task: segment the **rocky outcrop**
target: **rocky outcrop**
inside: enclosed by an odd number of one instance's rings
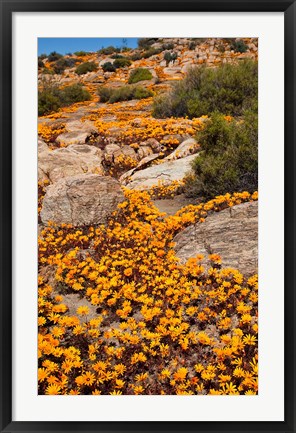
[[[59,179],[85,173],[92,173],[103,174],[102,164],[101,166],[102,158],[102,151],[94,146],[86,145],[71,145],[66,148],[62,148],[51,151],[43,151],[38,154],[38,180],[48,180],[52,183],[57,182]]]
[[[194,154],[198,150],[200,146],[194,138],[190,138],[185,140],[172,152],[172,153],[165,158],[165,160],[169,160],[167,161],[183,158],[191,154]]]
[[[67,146],[73,144],[85,144],[88,138],[93,134],[97,132],[96,128],[95,128],[91,122],[82,122],[78,120],[73,120],[66,123],[66,132],[61,133],[56,139],[57,144],[63,144]]]
[[[38,138],[38,154],[44,152],[48,152],[49,150],[49,148],[45,141],[40,138]]]
[[[209,266],[207,259],[208,254],[217,253],[222,257],[222,267],[231,267],[237,269],[247,276],[258,272],[257,268],[258,264],[258,202],[247,202],[209,215],[203,223],[197,223],[188,227],[177,235],[174,239],[177,256],[184,262],[189,258],[194,257],[198,254],[203,254],[205,257],[205,264]]]
[[[123,201],[124,197],[119,182],[112,178],[93,174],[88,174],[64,178],[52,185],[48,187],[43,200],[43,206],[41,212],[41,219],[44,224],[52,221],[57,224],[66,223],[76,226],[105,223],[108,217],[116,208],[119,202]]]
[[[126,179],[122,179],[123,184],[125,184],[129,189],[144,190],[148,189],[160,182],[166,185],[170,184],[174,181],[182,180],[187,173],[191,170],[191,164],[196,155],[191,155],[184,158],[173,161],[170,161],[149,167],[143,170],[137,171],[133,173],[130,177]]]

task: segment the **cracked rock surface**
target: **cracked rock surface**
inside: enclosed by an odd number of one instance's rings
[[[115,210],[117,206],[124,198],[119,182],[113,178],[94,174],[85,174],[64,178],[49,186],[44,197],[41,215],[41,219],[43,223],[48,223],[48,221],[52,221],[58,224],[64,223],[76,226],[84,225],[99,224],[106,222],[107,217]]]
[[[189,258],[194,257],[198,254],[202,254],[205,256],[204,265],[211,266],[206,257],[210,254],[216,253],[220,255],[222,259],[222,266],[238,269],[247,276],[257,273],[258,261],[258,202],[249,202],[209,215],[203,223],[197,223],[188,227],[177,235],[174,239],[176,253],[183,263]]]
[[[172,183],[174,181],[182,180],[187,173],[191,171],[191,165],[192,161],[196,158],[196,155],[189,155],[189,156],[182,158],[178,160],[169,161],[149,167],[145,169],[135,172],[128,178],[126,180],[122,179],[124,184],[130,189],[143,190],[149,189],[153,186],[158,184],[159,181],[163,183],[164,185]]]

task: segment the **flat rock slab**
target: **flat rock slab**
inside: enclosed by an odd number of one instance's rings
[[[146,168],[147,169],[140,170],[134,173],[127,179],[123,180],[123,184],[125,184],[128,189],[142,190],[146,190],[156,185],[160,182],[164,185],[169,185],[174,181],[178,181],[183,179],[187,173],[191,171],[191,165],[192,161],[196,158],[196,155],[191,155],[184,158],[172,161],[169,161]]]
[[[189,258],[196,257],[197,254],[203,254],[205,258],[204,264],[208,266],[211,264],[207,259],[209,254],[216,253],[220,255],[222,259],[222,267],[229,267],[237,269],[245,275],[249,276],[258,272],[258,202],[249,202],[209,215],[203,223],[197,223],[188,227],[177,235],[174,239],[175,244],[175,250],[182,263],[186,262]]]

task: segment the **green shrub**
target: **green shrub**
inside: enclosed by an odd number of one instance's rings
[[[75,53],[73,54],[79,57],[82,57],[90,54],[90,52],[88,52],[82,50],[80,51],[73,52]]]
[[[217,111],[227,115],[238,116],[242,115],[245,110],[257,110],[258,86],[258,73],[257,62],[250,60],[245,60],[236,65],[226,64],[216,68],[209,68],[202,66],[190,69],[183,81],[176,83],[172,90],[166,94],[158,96],[154,102],[153,115],[157,118],[190,116],[190,118],[202,116]]]
[[[162,46],[162,50],[170,50],[174,49],[174,45],[171,41],[170,43],[164,43]]]
[[[47,58],[47,54],[44,53],[40,55],[39,54],[38,59],[43,60]]]
[[[124,58],[126,57],[121,54],[116,53],[112,55],[111,56],[112,59]]]
[[[53,66],[53,69],[56,74],[60,74],[63,73],[66,68],[69,68],[74,66],[75,64],[75,60],[73,59],[59,58],[61,59],[57,60]]]
[[[232,42],[231,46],[231,50],[235,50],[233,51],[243,53],[247,51],[248,51],[248,46],[243,42],[245,41],[240,40],[236,40]]]
[[[142,49],[146,50],[150,48],[153,43],[157,42],[158,38],[139,38],[137,42],[138,42],[138,46],[141,50]]]
[[[143,53],[142,57],[144,58],[148,58],[154,55],[160,54],[162,52],[162,48],[157,48],[159,49],[155,48],[152,47],[150,48]]]
[[[78,102],[86,101],[91,99],[91,96],[89,92],[80,84],[74,84],[64,88],[60,91],[60,95],[61,101],[62,106],[67,106],[72,104]]]
[[[38,92],[38,115],[44,115],[49,114],[56,111],[61,107],[70,105],[74,103],[88,100],[92,99],[90,93],[79,84],[74,84],[61,89],[56,86],[57,85],[47,84],[43,89]]]
[[[130,74],[128,82],[129,84],[133,84],[138,82],[140,81],[149,80],[153,78],[152,74],[148,69],[144,68],[137,68],[133,70],[132,70]]]
[[[166,64],[168,67],[168,64],[172,61],[174,62],[177,58],[177,53],[173,52],[173,53],[167,51],[166,53],[165,51],[164,58],[165,62],[166,60]]]
[[[193,176],[188,176],[185,182],[185,194],[191,196],[201,196],[206,198],[210,198],[227,193],[237,192],[246,190],[252,192],[258,188],[258,118],[257,113],[247,112],[243,120],[237,121],[227,121],[224,116],[219,113],[214,113],[203,131],[199,132],[197,139],[201,146],[202,152],[193,162]]]
[[[109,101],[109,100],[111,96],[114,91],[112,88],[106,87],[99,87],[98,92],[99,98],[100,96],[100,102],[104,103]]]
[[[114,65],[110,62],[107,62],[103,64],[102,67],[103,71],[106,72],[112,72],[116,71],[116,69]]]
[[[134,52],[130,57],[130,58],[132,61],[136,61],[142,59],[142,54],[139,52]]]
[[[86,62],[81,64],[76,68],[75,72],[76,74],[81,75],[97,70],[97,64],[94,62]]]
[[[54,91],[47,89],[48,90],[39,91],[38,94],[38,116],[42,116],[48,114],[52,112],[58,111],[61,106],[61,102],[58,96],[56,96]]]
[[[116,69],[118,68],[122,68],[130,66],[132,63],[130,59],[123,57],[121,58],[119,58],[114,61],[113,65],[114,65]]]
[[[44,67],[42,71],[42,74],[47,75],[54,75],[55,71],[54,73],[54,70],[46,67]]]
[[[55,51],[54,51],[50,53],[48,57],[48,61],[51,62],[56,61],[61,58],[63,57],[63,56]]]
[[[38,59],[38,68],[43,68],[44,66],[44,65],[43,61],[39,58]]]
[[[147,98],[153,96],[153,92],[151,90],[138,86],[134,86],[126,85],[128,86],[123,86],[117,89],[113,89],[105,87],[101,87],[97,90],[100,97],[100,102],[107,102],[112,103],[129,100],[136,99],[142,99]]]
[[[113,46],[108,46],[108,47],[100,49],[98,52],[98,54],[110,55],[116,52],[120,52],[120,49]]]

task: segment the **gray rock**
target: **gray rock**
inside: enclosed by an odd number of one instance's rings
[[[66,132],[61,134],[56,138],[56,142],[60,144],[63,144],[67,146],[73,144],[85,144],[87,140],[87,138],[92,134],[89,132],[80,131],[74,130],[76,131]]]
[[[131,189],[142,190],[150,189],[152,186],[157,185],[159,181],[165,185],[169,185],[171,183],[176,180],[182,180],[187,173],[191,170],[191,164],[196,155],[191,155],[184,158],[173,161],[168,161],[136,172],[131,175],[128,181],[124,181],[123,184],[126,184],[127,188]]]
[[[153,154],[153,152],[150,146],[141,145],[137,151],[138,156],[140,160],[149,156],[152,154]]]
[[[105,223],[108,217],[116,208],[119,203],[124,200],[124,196],[118,181],[113,178],[92,174],[87,174],[64,178],[52,185],[48,187],[43,200],[43,205],[41,213],[41,221],[46,224],[51,220],[57,224],[67,223],[76,226]]]
[[[49,150],[48,146],[45,141],[39,138],[38,139],[38,154],[42,152],[49,152]]]
[[[101,174],[103,173],[102,163],[102,151],[94,146],[86,145],[71,145],[66,148],[62,148],[46,152],[40,152],[38,155],[38,179],[43,180],[48,179],[52,184],[62,178],[79,174],[95,172]]]
[[[112,155],[114,156],[114,161],[115,165],[123,163],[122,162],[122,158],[132,158],[132,159],[137,161],[138,159],[138,157],[134,149],[131,147],[127,145],[125,145],[113,153],[115,154]]]
[[[209,254],[216,253],[220,255],[222,259],[222,267],[229,267],[237,269],[247,276],[258,272],[258,202],[249,202],[208,215],[204,223],[197,223],[188,227],[177,235],[174,239],[176,253],[183,263],[192,257],[196,257],[197,254],[203,254],[205,258],[204,264],[208,267],[210,264],[207,258]]]
[[[167,161],[174,160],[188,156],[188,155],[196,153],[196,152],[200,146],[194,138],[189,138],[181,143],[172,153],[165,158]]]
[[[104,159],[107,163],[111,165],[114,160],[114,153],[120,150],[120,146],[115,144],[111,144],[113,143],[106,145],[105,149],[104,150]]]

